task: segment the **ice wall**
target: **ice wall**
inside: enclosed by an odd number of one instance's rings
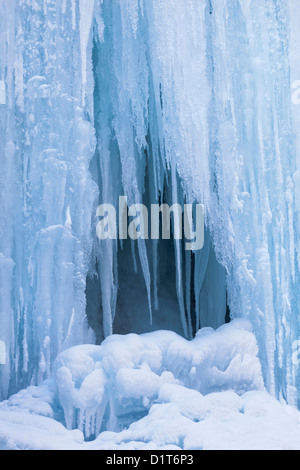
[[[297,403],[298,368],[292,364],[292,346],[299,333],[298,317],[299,311],[298,291],[299,281],[296,190],[297,180],[296,138],[297,120],[292,111],[290,51],[296,51],[296,24],[299,8],[295,2],[288,8],[286,2],[247,0],[234,1],[176,0],[166,2],[154,0],[142,2],[102,2],[105,27],[104,42],[95,48],[103,74],[96,72],[95,80],[101,84],[105,76],[109,90],[110,115],[109,134],[107,126],[95,125],[100,135],[99,162],[107,162],[107,155],[103,158],[103,146],[107,152],[113,141],[119,148],[108,152],[113,166],[120,168],[122,188],[132,202],[139,202],[143,196],[144,166],[148,166],[150,200],[156,202],[159,194],[165,192],[164,177],[169,173],[169,195],[172,202],[185,200],[205,203],[206,219],[219,260],[226,268],[229,299],[232,317],[244,315],[252,319],[257,333],[266,383],[271,392]],[[210,295],[205,299],[203,288],[207,277],[207,250],[196,254],[193,263],[176,243],[177,290],[184,332],[188,336],[193,328],[188,295],[191,269],[193,273],[196,327],[212,321],[207,315]],[[140,246],[145,281],[149,284],[148,262]],[[216,268],[207,284],[219,285]],[[155,267],[152,281],[156,293]],[[109,55],[109,68],[102,64]],[[110,139],[105,146],[102,134]],[[107,181],[105,171],[101,177]],[[109,292],[107,298],[114,298]]]
[[[143,203],[148,206],[166,201],[169,205],[204,201],[209,187],[209,135],[208,112],[210,90],[207,75],[205,33],[205,10],[201,2],[194,2],[188,7],[182,2],[174,3],[174,12],[170,15],[166,4],[157,2],[113,2],[103,1],[102,6],[102,16],[105,26],[103,39],[95,41],[93,55],[95,86],[94,101],[95,128],[98,143],[92,173],[100,188],[100,203],[107,202],[117,207],[119,193],[127,196],[128,204]],[[204,249],[194,254],[185,250],[181,241],[174,241],[175,273],[175,284],[183,334],[190,339],[201,326],[218,327],[225,322],[226,302],[225,272],[215,259],[208,231]],[[149,244],[140,238],[132,249],[135,264],[140,262],[142,275],[145,282],[150,320],[156,324],[157,317],[163,316],[168,307],[160,298],[159,285],[168,281],[161,274],[159,251],[168,249],[165,243],[153,240]],[[98,243],[97,254],[105,333],[112,333],[116,311],[116,290],[122,281],[119,277],[118,254],[124,243],[118,247],[116,243],[105,240]],[[186,36],[186,25],[190,21],[195,27],[195,36]],[[188,16],[183,22],[177,18],[179,9]],[[180,42],[184,38],[181,49],[175,40]],[[192,53],[193,61],[188,57]]]
[[[93,279],[94,297],[100,297],[99,312],[105,337],[112,332],[116,313],[119,278],[118,261],[121,245],[113,241],[98,242],[95,233],[95,207],[100,202],[117,204],[118,195],[127,195],[129,203],[194,202],[205,203],[207,240],[211,237],[218,260],[226,270],[228,295],[232,317],[245,316],[252,320],[257,336],[266,384],[271,392],[296,405],[300,374],[292,362],[292,344],[299,336],[299,243],[297,149],[297,111],[292,106],[292,79],[296,72],[299,8],[297,1],[269,0],[38,0],[10,1],[0,0],[0,45],[4,53],[0,60],[1,187],[0,292],[0,339],[7,344],[7,366],[0,365],[2,396],[12,387],[40,380],[48,375],[57,352],[66,347],[88,341],[86,310],[86,275]],[[224,273],[213,257],[210,241],[200,253],[188,254],[177,240],[174,247],[176,293],[183,332],[189,338],[201,326],[218,326],[223,322],[226,299]],[[159,286],[159,265],[160,242],[139,240],[132,248],[132,263],[140,263],[150,318],[154,321],[160,311]]]
[[[80,14],[78,2],[43,1],[10,1],[2,0],[0,4],[0,41],[1,45],[0,78],[5,85],[5,98],[0,105],[0,125],[1,131],[0,154],[1,201],[0,244],[0,339],[6,343],[6,365],[0,365],[0,398],[18,386],[40,381],[49,376],[52,363],[59,351],[75,344],[94,340],[89,336],[85,313],[85,286],[91,251],[91,216],[97,189],[89,172],[89,162],[94,153],[95,141],[91,107],[81,107],[85,85],[89,90],[85,96],[87,103],[92,99],[91,61],[88,65],[82,62],[82,49],[85,48],[85,56],[89,57],[87,38],[82,41],[80,35]]]

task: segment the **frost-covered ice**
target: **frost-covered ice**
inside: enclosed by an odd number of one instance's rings
[[[141,414],[145,414],[156,399],[163,384],[180,384],[204,394],[214,391],[234,390],[240,394],[250,390],[261,390],[263,386],[260,363],[257,357],[258,350],[254,335],[243,328],[245,321],[237,321],[228,326],[221,327],[216,333],[209,329],[201,330],[199,336],[189,342],[172,332],[160,331],[139,336],[132,334],[124,337],[116,335],[107,338],[100,347],[87,345],[75,347],[59,355],[54,365],[54,378],[57,386],[59,401],[63,408],[67,428],[80,428],[87,437],[98,434],[103,427],[115,431],[137,419]]]
[[[249,324],[244,321],[236,321],[215,331],[208,329],[200,332],[194,340],[189,342],[172,332],[163,331],[142,335],[114,336],[107,338],[101,346],[88,345],[75,347],[59,355],[55,363],[54,377],[37,387],[29,387],[0,405],[0,449],[195,449],[300,449],[300,413],[289,405],[279,403],[264,390],[261,369],[257,354],[257,345]]]
[[[6,343],[6,366],[1,366],[0,395],[3,399],[21,387],[49,378],[58,353],[72,346],[99,341],[117,330],[144,332],[148,329],[173,328],[189,339],[202,326],[219,327],[225,320],[226,292],[232,318],[243,316],[250,318],[255,328],[264,376],[269,392],[295,405],[298,401],[299,370],[292,362],[292,345],[299,337],[299,168],[297,127],[299,114],[292,100],[293,83],[297,83],[298,33],[300,25],[300,9],[297,0],[273,2],[266,0],[143,0],[139,1],[81,0],[10,1],[0,0],[0,47],[3,52],[0,62],[0,202],[2,215],[0,225],[0,340]],[[112,240],[97,241],[95,228],[97,203],[117,204],[119,195],[127,195],[129,203],[156,203],[164,198],[170,203],[197,202],[205,204],[206,238],[204,249],[194,255],[183,250],[178,240],[167,246],[158,241],[119,244]]]
[[[0,0],[0,344],[3,350],[0,360],[0,400],[12,397],[1,405],[1,441],[4,446],[41,447],[24,429],[26,415],[35,434],[50,447],[122,445],[164,445],[200,447],[246,445],[260,445],[296,447],[289,428],[298,433],[298,414],[279,402],[299,407],[300,367],[292,359],[294,342],[299,340],[300,195],[299,106],[293,97],[299,83],[299,57],[300,3],[296,0]],[[205,205],[205,242],[203,250],[195,253],[186,252],[179,240],[99,241],[96,236],[96,207],[103,202],[117,206],[119,196],[127,196],[129,203],[200,203]],[[186,416],[188,403],[178,403],[179,389],[191,394],[211,413],[203,419]],[[214,333],[207,328],[224,325],[227,306],[232,319],[243,317],[251,322],[254,333],[236,325]],[[141,333],[163,329],[182,334],[156,332],[146,335],[110,336],[114,333]],[[174,434],[166,419],[168,408],[174,419]],[[48,442],[43,429],[49,425],[53,429]],[[266,402],[265,420],[258,417]],[[159,436],[156,421],[165,423]],[[83,435],[94,442],[82,444]],[[270,397],[262,390],[263,380]]]

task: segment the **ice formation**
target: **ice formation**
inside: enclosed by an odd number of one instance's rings
[[[173,332],[159,331],[142,335],[110,336],[99,346],[87,345],[77,346],[60,354],[55,362],[53,378],[44,382],[37,387],[29,387],[0,404],[0,449],[44,449],[97,450],[196,449],[300,449],[300,412],[285,404],[280,404],[264,390],[260,361],[257,356],[258,347],[250,325],[244,320],[237,320],[214,331],[210,328],[201,329],[195,339],[189,342]]]
[[[130,421],[119,421],[119,411],[136,403],[143,415],[125,433],[123,442],[144,441],[160,446],[210,447],[213,441],[194,441],[192,430],[171,440],[154,438],[139,431],[144,419],[151,430],[156,417],[175,409],[185,430],[186,418],[200,428],[202,418],[187,416],[189,406],[181,404],[180,386],[208,408],[209,398],[202,397],[218,390],[239,422],[243,409],[250,409],[250,422],[264,399],[274,411],[281,406],[262,392],[262,378],[270,395],[299,407],[299,366],[292,361],[294,343],[299,339],[299,210],[300,206],[299,145],[299,105],[300,7],[295,0],[13,0],[0,0],[0,208],[0,400],[33,385],[1,408],[0,446],[7,447],[13,429],[17,432],[16,447],[27,446],[21,431],[25,417],[10,409],[14,399],[18,408],[36,401],[34,395],[46,390],[40,417],[31,417],[34,428],[46,429],[49,418],[57,433],[64,435],[69,447],[83,446],[79,430],[68,431],[55,421],[62,421],[70,429],[79,427],[86,437],[99,434],[102,425],[111,434]],[[96,234],[96,209],[100,202],[117,206],[120,194],[127,197],[129,203],[204,203],[206,228],[204,249],[194,253],[187,252],[179,240],[98,241]],[[218,328],[225,322],[226,308],[232,318],[245,317],[251,322],[258,346],[262,375],[258,372],[254,336],[245,330],[234,334],[238,354],[218,357],[218,335],[212,345],[206,327]],[[116,360],[113,378],[107,375],[105,350],[113,355],[114,346],[125,355],[128,348],[137,348],[136,364],[125,371]],[[198,364],[188,343],[199,329],[205,359]],[[162,329],[175,331],[186,339],[175,340],[175,332],[117,339],[111,333],[142,333]],[[101,433],[96,445],[120,445],[117,437]],[[282,408],[283,420],[297,422],[299,416],[289,408]],[[131,384],[141,381],[140,396],[131,397]],[[106,392],[113,380],[121,395]],[[73,371],[72,358],[78,355],[78,370]],[[152,364],[158,353],[167,362]],[[248,369],[248,359],[251,366],[243,380],[243,365]],[[99,343],[108,338],[101,347],[81,345]],[[108,414],[107,399],[116,413]],[[138,356],[152,352],[152,359]]]
[[[260,364],[257,356],[257,345],[254,337],[245,326],[234,324],[222,327],[214,335],[212,329],[203,329],[195,339],[189,342],[172,332],[161,331],[145,334],[140,336],[132,334],[125,336],[113,335],[106,339],[101,346],[77,346],[60,354],[54,364],[54,376],[59,402],[63,408],[66,424],[69,429],[81,429],[87,437],[99,434],[102,427],[108,430],[116,431],[126,427],[138,417],[147,413],[150,407],[158,397],[159,391],[164,384],[178,384],[206,395],[214,391],[235,390],[239,395],[251,390],[263,390],[263,384]]]

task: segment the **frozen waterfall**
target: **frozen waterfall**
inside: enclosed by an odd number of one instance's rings
[[[56,355],[71,347],[87,343],[99,343],[112,333],[143,333],[158,329],[170,329],[190,340],[201,327],[221,327],[230,310],[231,318],[244,317],[251,321],[258,343],[265,384],[270,393],[295,405],[299,404],[300,370],[292,361],[293,345],[299,338],[300,139],[297,131],[300,125],[299,91],[300,85],[300,5],[295,0],[84,0],[0,0],[0,202],[0,343],[5,345],[5,361],[0,361],[0,399],[24,387],[37,384],[51,376]],[[126,195],[130,204],[204,203],[206,228],[204,249],[196,252],[185,251],[180,241],[148,240],[98,240],[96,234],[96,207],[102,203],[117,205],[119,195]]]

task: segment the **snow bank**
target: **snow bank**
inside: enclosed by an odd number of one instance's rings
[[[236,321],[217,330],[207,329],[200,331],[194,340],[188,341],[172,332],[160,331],[139,336],[134,334],[124,336],[114,335],[105,340],[100,347],[87,345],[74,347],[59,355],[54,365],[54,377],[58,392],[59,401],[64,410],[66,425],[70,429],[79,427],[87,437],[98,435],[101,429],[118,431],[130,424],[142,415],[146,414],[159,395],[161,388],[164,384],[178,384],[205,394],[214,391],[234,390],[238,394],[251,390],[263,390],[263,383],[260,364],[257,356],[258,350],[255,338],[248,323],[241,320]]]
[[[172,332],[160,331],[143,335],[111,336],[99,346],[84,345],[69,349],[58,356],[55,362],[53,378],[36,387],[30,387],[0,404],[0,449],[190,449],[300,449],[300,414],[297,410],[278,402],[264,391],[256,341],[248,321],[237,320],[216,330],[201,329],[195,339],[189,342]]]

